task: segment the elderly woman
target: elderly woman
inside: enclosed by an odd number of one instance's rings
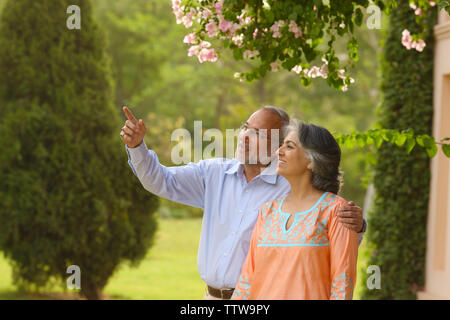
[[[295,121],[287,129],[284,141],[278,151],[278,173],[287,179],[291,187],[290,193],[272,201],[266,203],[261,207],[256,225],[252,235],[251,245],[232,299],[351,299],[355,285],[358,244],[357,233],[338,223],[337,211],[339,207],[347,204],[346,200],[337,195],[340,188],[340,173],[339,168],[341,153],[339,146],[329,131],[316,125]]]

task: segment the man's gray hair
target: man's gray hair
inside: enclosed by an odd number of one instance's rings
[[[261,109],[263,110],[269,110],[278,114],[281,119],[283,123],[283,127],[289,125],[290,121],[290,117],[289,116],[283,109],[273,106],[266,106]]]
[[[290,122],[290,118],[288,114],[282,109],[274,106],[266,106],[261,109],[262,110],[267,110],[277,114],[279,116],[282,121],[282,126],[279,132],[279,142],[280,146],[283,143],[287,127],[289,126]]]

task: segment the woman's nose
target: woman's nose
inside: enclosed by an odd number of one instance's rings
[[[282,147],[279,147],[276,151],[276,155],[282,155]]]

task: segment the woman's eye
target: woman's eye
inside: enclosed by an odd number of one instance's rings
[[[289,149],[293,149],[293,147],[291,146],[286,147]]]

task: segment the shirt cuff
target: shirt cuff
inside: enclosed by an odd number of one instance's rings
[[[140,162],[146,157],[148,153],[148,149],[145,143],[145,141],[142,142],[142,143],[134,148],[129,148],[126,144],[125,146],[128,156],[130,162],[136,164]]]

